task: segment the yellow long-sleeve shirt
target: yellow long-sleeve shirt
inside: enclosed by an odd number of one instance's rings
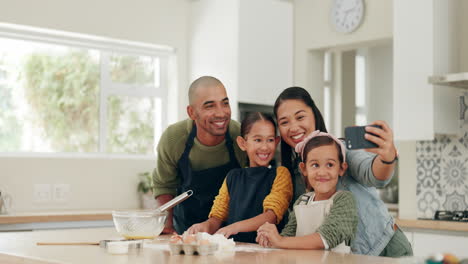
[[[271,189],[270,194],[266,196],[263,202],[263,211],[272,210],[275,214],[277,218],[277,224],[281,221],[289,205],[293,194],[291,177],[287,167],[279,166],[276,170],[276,176]],[[226,181],[225,179],[214,201],[214,203],[210,212],[209,217],[215,217],[223,221],[227,220],[229,212],[229,205],[230,197]]]

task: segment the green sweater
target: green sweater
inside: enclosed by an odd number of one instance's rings
[[[326,241],[330,248],[334,248],[344,241],[349,246],[354,238],[357,230],[358,219],[356,203],[351,192],[347,191],[339,191],[339,193],[334,197],[332,206],[329,213],[325,218],[324,221],[317,231]],[[280,234],[283,236],[296,236],[296,231],[297,223],[294,211],[289,214],[288,222]],[[295,205],[299,203],[301,195],[294,204]]]
[[[154,192],[155,196],[166,194],[176,195],[176,188],[181,184],[179,176],[177,172],[177,163],[184,151],[186,142],[193,125],[193,120],[187,119],[171,125],[165,130],[160,139],[157,149],[157,162],[156,167],[153,172]],[[189,159],[193,170],[197,171],[219,166],[228,163],[229,159],[229,154],[224,141],[215,146],[208,146],[202,145],[195,137],[194,144],[189,155]],[[236,139],[240,134],[240,125],[237,121],[231,120],[229,126],[229,131],[230,135],[233,140],[233,144],[236,157],[239,162],[240,166],[244,166],[247,161],[246,154],[237,146]]]

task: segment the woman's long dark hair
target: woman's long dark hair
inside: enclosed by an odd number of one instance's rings
[[[323,117],[320,111],[317,107],[315,103],[308,92],[304,88],[298,87],[289,87],[282,92],[278,97],[275,102],[274,108],[274,112],[276,119],[278,119],[278,115],[277,111],[279,107],[284,101],[289,100],[299,100],[311,108],[315,118],[315,129],[323,132],[327,132]],[[292,163],[292,155],[293,149],[281,138],[281,161],[282,165],[289,169],[291,175],[294,175],[294,169]]]

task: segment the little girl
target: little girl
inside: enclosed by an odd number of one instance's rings
[[[240,148],[247,153],[250,167],[231,170],[226,177],[210,212],[209,219],[201,223],[195,224],[186,231],[190,234],[194,234],[198,232],[204,232],[222,234],[227,238],[232,236],[236,242],[255,242],[257,228],[266,222],[279,224],[280,223],[292,197],[292,185],[290,173],[285,167],[274,168],[269,165],[274,156],[279,139],[276,135],[276,125],[272,117],[259,112],[248,114],[241,124],[241,135],[236,139]],[[226,225],[220,228],[222,224]]]
[[[294,205],[294,211],[290,214],[288,222],[280,236],[275,226],[267,223],[261,226],[258,230],[257,242],[263,246],[270,246],[280,248],[303,249],[330,249],[341,252],[350,253],[350,243],[354,238],[357,228],[358,221],[356,203],[350,191],[337,191],[336,186],[338,182],[338,178],[343,176],[347,168],[345,160],[345,149],[343,143],[331,135],[317,130],[313,132],[294,148],[301,155],[302,161],[299,166],[307,184],[307,190],[313,189],[315,191],[300,195]]]

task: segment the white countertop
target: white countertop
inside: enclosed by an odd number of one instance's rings
[[[361,255],[343,254],[320,250],[265,250],[255,244],[240,243],[235,247],[239,250],[232,256],[199,256],[171,255],[167,248],[168,236],[163,236],[148,244],[142,250],[134,250],[124,255],[114,255],[107,253],[106,249],[91,245],[57,246],[37,246],[36,242],[98,242],[104,239],[110,239],[119,237],[113,228],[99,228],[97,229],[76,229],[21,232],[12,232],[0,233],[0,263],[64,263],[111,264],[130,263],[134,264],[143,263],[224,263],[294,263],[298,264],[305,263],[354,263],[365,264],[386,263],[391,264],[402,263],[397,259],[366,256]]]

